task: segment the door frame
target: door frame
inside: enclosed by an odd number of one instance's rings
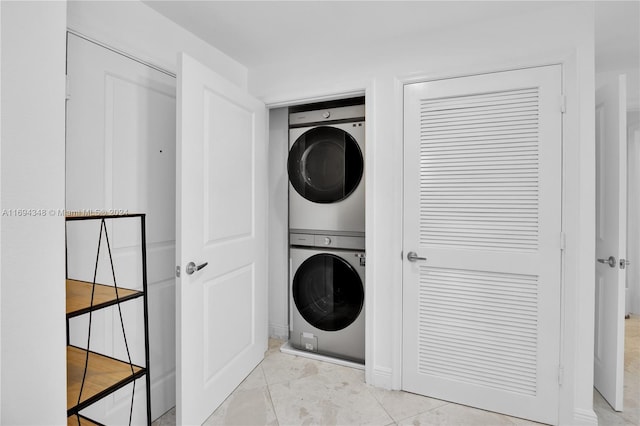
[[[409,84],[559,64],[562,70],[562,86],[565,102],[565,111],[562,118],[562,172],[561,227],[565,240],[565,248],[561,253],[561,305],[560,319],[559,424],[577,422],[597,425],[597,417],[592,408],[593,368],[593,338],[595,275],[593,264],[595,245],[591,236],[595,235],[595,187],[587,188],[580,194],[581,189],[580,182],[595,181],[595,168],[590,169],[584,165],[595,164],[595,128],[593,114],[588,115],[588,104],[594,105],[595,92],[582,103],[578,97],[580,83],[588,84],[593,75],[580,76],[579,69],[583,64],[573,51],[558,55],[527,58],[526,62],[479,65],[460,73],[448,72],[403,75],[395,76],[396,109],[399,113],[398,122],[403,124],[404,86]],[[400,284],[393,299],[393,318],[401,317],[393,327],[393,389],[402,389],[402,300],[403,288]],[[399,208],[398,238],[402,244],[403,217],[404,213],[402,204]],[[396,138],[404,144],[403,127],[398,124]],[[401,187],[404,168],[401,159],[396,167],[400,175]],[[398,263],[398,280],[403,283],[401,263]],[[559,99],[559,109],[563,100]]]
[[[373,99],[374,89],[373,80],[366,80],[362,86],[358,87],[349,86],[331,93],[303,93],[290,95],[281,100],[265,103],[267,110],[320,102],[363,96],[365,97],[365,142],[364,163],[365,197],[365,235],[373,235],[374,230],[373,223],[373,206],[372,202],[373,194],[374,169],[372,160],[373,156],[372,150],[368,148],[374,138],[373,126],[366,124],[367,121],[372,121],[374,116]],[[375,337],[374,330],[374,307],[371,283],[375,278],[375,262],[369,261],[365,265],[365,295],[364,308],[366,313],[365,318],[365,382],[374,384],[374,347],[372,343]],[[372,238],[365,238],[365,253],[374,253]],[[286,246],[287,254],[289,249],[289,239],[288,235],[281,236]],[[287,276],[290,272],[290,266],[287,262]],[[287,286],[286,294],[289,295],[289,280]],[[289,309],[288,297],[285,306]],[[291,317],[290,312],[287,316],[289,322]],[[288,177],[284,184],[288,185]],[[268,237],[270,245],[272,238]],[[289,149],[287,143],[287,154]],[[266,227],[269,229],[269,222]]]

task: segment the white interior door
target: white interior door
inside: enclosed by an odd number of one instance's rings
[[[403,389],[424,395],[552,424],[558,421],[561,261],[561,161],[562,155],[561,122],[561,66],[542,67],[405,85],[403,300]]]
[[[265,105],[183,53],[179,59],[178,83],[177,214],[177,264],[182,268],[177,283],[177,424],[202,424],[263,358],[267,345],[266,203],[267,186]],[[190,274],[189,262],[199,266],[208,265]]]
[[[69,33],[67,55],[67,71],[69,82],[67,109],[66,166],[66,210],[115,210],[146,213],[150,360],[152,418],[158,417],[175,405],[175,285],[173,260],[175,256],[175,78],[85,39]],[[138,220],[120,219],[108,224],[118,284],[130,288],[142,288],[139,248],[140,240]],[[96,221],[70,222],[67,229],[68,245],[68,274],[70,278],[92,281],[100,222]],[[91,349],[126,360],[118,312],[114,307],[93,312]],[[128,422],[132,385],[124,388],[85,410],[85,414],[104,424],[124,424]],[[122,304],[128,340],[135,363],[145,365],[144,350],[142,304],[135,302]],[[73,345],[86,346],[87,315],[70,320],[70,338]],[[146,422],[144,380],[136,385],[133,424]],[[98,282],[113,283],[103,239],[102,255],[97,278]]]
[[[621,75],[618,79],[596,91],[596,152],[597,156],[596,173],[596,271],[596,298],[594,356],[594,386],[616,411],[621,411],[623,407],[625,287],[626,271],[624,263],[626,257],[626,210],[627,196],[626,186],[627,154],[626,131],[626,76]]]

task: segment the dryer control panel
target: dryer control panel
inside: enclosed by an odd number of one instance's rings
[[[315,234],[295,233],[290,233],[290,245],[294,246],[313,247],[326,247],[342,249],[363,250],[365,249],[365,238],[363,237],[336,235]]]

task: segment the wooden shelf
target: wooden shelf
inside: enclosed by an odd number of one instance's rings
[[[67,279],[66,282],[66,314],[68,318],[83,314],[88,312],[94,310],[117,304],[118,300],[114,286],[110,285],[96,284],[93,299],[93,307],[91,304],[91,297],[93,284],[89,282]],[[144,292],[118,287],[118,294],[120,302],[133,299],[142,296]]]
[[[68,417],[67,424],[67,426],[104,426],[101,424],[91,420],[86,417],[85,417],[81,415],[75,414],[73,415]]]
[[[121,213],[113,211],[80,210],[68,212],[66,219],[66,227],[72,222],[86,220],[100,220],[100,235],[98,241],[98,254],[103,235],[107,242],[110,228],[106,225],[105,219],[138,218],[140,226],[140,240],[141,287],[136,290],[108,284],[101,284],[73,279],[66,279],[67,356],[67,426],[105,426],[80,414],[85,408],[140,378],[145,380],[144,388],[146,396],[146,411],[147,425],[151,426],[151,386],[148,368],[150,363],[148,323],[147,279],[145,213]],[[144,324],[144,367],[133,365],[111,357],[70,345],[70,318],[75,317],[138,298],[142,306],[141,319]],[[126,343],[126,335],[124,322],[121,316],[121,331]],[[110,250],[108,254],[111,266],[111,272],[115,275],[112,255]],[[90,320],[87,339],[91,337],[91,322]],[[98,339],[107,339],[111,336],[101,334]]]
[[[88,367],[81,399],[78,403],[85,366],[87,351],[73,346],[67,346],[67,414],[71,415],[121,387],[144,375],[147,370],[138,366],[133,366],[133,374],[130,364],[89,351]]]

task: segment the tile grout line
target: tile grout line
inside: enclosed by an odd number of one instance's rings
[[[372,386],[367,384],[365,379],[364,383],[367,387],[367,391],[372,398],[376,401],[392,421],[392,423],[390,424],[398,425],[398,421],[392,416],[377,397],[374,392],[373,393],[369,387],[370,386]]]
[[[276,420],[278,426],[280,425],[280,421],[278,417],[278,414],[276,410],[274,405],[270,387],[271,387],[267,379],[267,377],[261,362],[260,365],[266,385],[267,390],[269,397],[269,398]]]
[[[458,405],[446,401],[442,401],[444,402],[444,404],[432,407],[426,410],[418,412],[419,413],[409,416],[405,417],[396,421],[397,424],[400,424],[400,422],[413,418],[417,417],[423,414],[428,413],[437,409],[445,407],[449,405]],[[430,397],[425,397],[428,398]]]

